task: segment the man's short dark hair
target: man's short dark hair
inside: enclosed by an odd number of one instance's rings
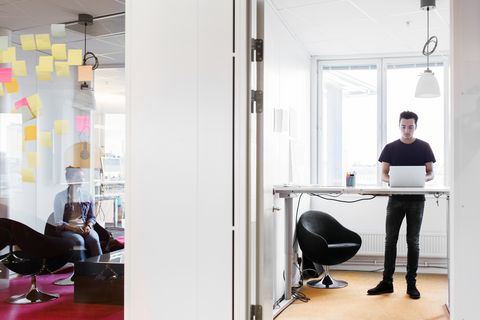
[[[399,122],[400,124],[401,119],[414,119],[415,125],[415,126],[417,125],[418,117],[416,113],[409,111],[404,111],[400,113]]]

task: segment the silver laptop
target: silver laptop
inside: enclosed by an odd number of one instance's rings
[[[389,171],[390,179],[390,187],[425,187],[425,180],[426,170],[425,166],[390,166],[390,173]]]

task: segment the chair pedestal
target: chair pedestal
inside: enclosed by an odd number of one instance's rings
[[[335,279],[331,277],[329,270],[329,266],[324,266],[325,271],[322,278],[315,280],[308,281],[307,284],[309,287],[321,289],[328,289],[343,288],[347,286],[349,284],[345,281],[341,280],[335,280]]]
[[[57,294],[46,293],[39,290],[36,284],[36,277],[37,276],[33,275],[30,290],[26,293],[22,295],[18,295],[10,297],[6,302],[13,304],[29,304],[45,302],[57,299],[60,296]]]

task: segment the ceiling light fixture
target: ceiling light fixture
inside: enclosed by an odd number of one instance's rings
[[[437,46],[438,42],[438,38],[435,36],[429,36],[429,15],[430,9],[434,9],[436,5],[436,0],[421,0],[421,9],[426,10],[427,12],[427,40],[423,48],[422,52],[427,58],[427,68],[420,76],[419,80],[417,84],[415,93],[415,97],[420,98],[434,98],[440,96],[440,91],[438,82],[433,72],[429,68],[429,57],[435,50]],[[433,47],[430,49],[431,44]]]
[[[83,61],[82,65],[78,67],[79,81],[83,81],[80,86],[80,89],[90,89],[87,81],[93,81],[93,70],[97,69],[99,65],[98,59],[94,53],[87,50],[86,44],[87,40],[86,38],[87,34],[87,25],[93,25],[93,16],[88,14],[79,14],[78,18],[78,22],[84,25],[84,50]],[[87,65],[87,61],[92,59],[94,60],[93,65]]]

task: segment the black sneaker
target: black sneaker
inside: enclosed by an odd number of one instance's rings
[[[377,286],[373,288],[368,290],[367,293],[369,295],[378,295],[388,293],[392,293],[394,292],[393,285],[392,283],[389,283],[382,280]]]
[[[417,286],[413,283],[411,284],[407,284],[407,293],[411,299],[419,299],[421,295],[420,294],[420,293],[416,287]]]

